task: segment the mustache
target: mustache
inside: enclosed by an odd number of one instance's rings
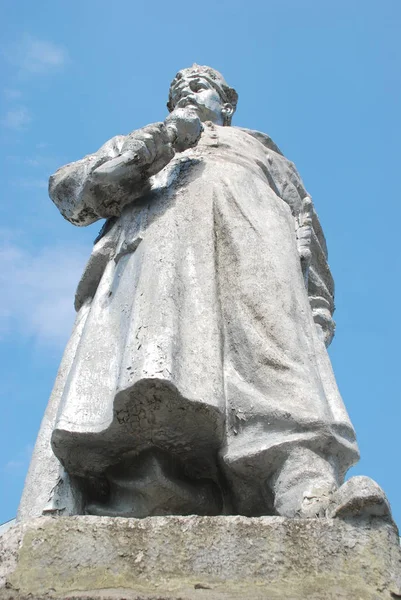
[[[193,105],[194,106],[198,106],[198,104],[194,96],[185,96],[178,101],[175,106],[176,108],[180,108]]]

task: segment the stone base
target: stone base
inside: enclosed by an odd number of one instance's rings
[[[71,599],[182,600],[259,599],[280,600],[331,599],[374,600],[400,597],[399,579],[401,563],[398,534],[393,524],[380,518],[344,520],[330,519],[291,520],[278,517],[247,518],[238,516],[220,517],[155,517],[142,520],[104,517],[81,516],[77,517],[42,517],[27,523],[13,526],[0,537],[0,599]]]

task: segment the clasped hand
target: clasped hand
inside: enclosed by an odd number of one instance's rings
[[[197,143],[202,131],[202,125],[199,118],[195,112],[189,109],[177,109],[166,119],[165,123],[155,123],[144,127],[129,134],[126,138],[118,156],[105,162],[94,170],[91,176],[93,184],[122,184],[126,182],[132,184],[145,180],[154,175],[164,168],[174,156],[176,151],[181,152]]]
[[[149,178],[165,167],[175,154],[166,126],[162,123],[156,123],[144,127],[129,134],[126,138],[118,156],[104,163],[95,169],[92,174],[92,181],[96,184],[122,184],[126,181],[133,183]]]

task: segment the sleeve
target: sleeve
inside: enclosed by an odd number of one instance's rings
[[[119,155],[126,136],[116,136],[104,144],[97,152],[86,156],[80,160],[66,165],[57,170],[55,174],[50,177],[49,184],[49,195],[65,219],[77,226],[86,226],[104,217],[96,211],[95,191],[88,184],[88,177],[97,167]]]
[[[334,300],[334,283],[328,262],[328,255],[325,237],[317,213],[311,201],[311,212],[308,224],[308,243],[310,252],[307,277],[305,278],[312,314],[319,333],[327,346],[331,343],[335,330],[335,323],[333,319],[333,314],[335,309]],[[263,144],[267,150],[266,175],[272,188],[278,196],[284,200],[290,207],[295,220],[295,227],[298,234],[302,227],[302,208],[306,199],[310,198],[296,169],[295,165],[285,157],[270,137],[265,134],[248,130],[244,130]]]
[[[314,320],[321,332],[326,346],[330,344],[333,338],[335,331],[335,323],[333,319],[333,314],[335,309],[334,300],[334,281],[328,263],[328,258],[326,244],[325,240],[316,211],[313,208],[312,219],[312,230],[310,252],[311,250],[311,259],[309,267],[307,289]]]

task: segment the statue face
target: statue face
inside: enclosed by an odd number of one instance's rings
[[[201,121],[211,121],[217,124],[223,125],[225,121],[225,115],[231,105],[224,103],[215,87],[205,78],[198,74],[188,75],[181,78],[174,86],[171,91],[172,100],[175,108],[191,107],[197,113]]]

